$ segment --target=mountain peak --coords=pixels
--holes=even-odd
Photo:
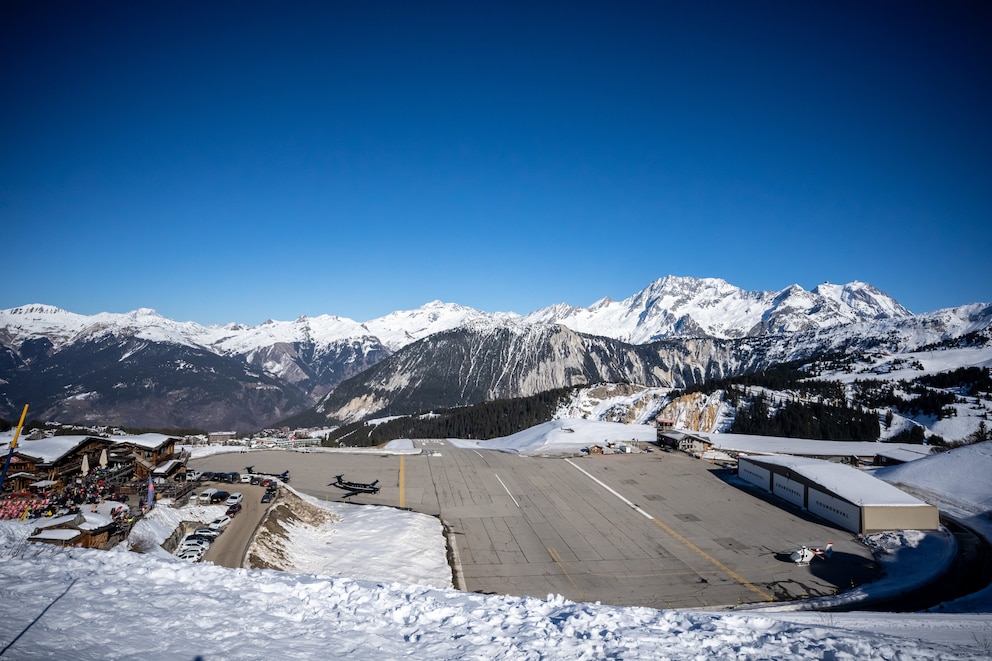
[[[64,314],[70,314],[65,310],[52,305],[40,304],[31,304],[12,308],[6,312],[12,315],[25,316],[46,316]]]

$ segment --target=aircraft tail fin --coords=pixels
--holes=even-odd
[[[832,552],[833,546],[833,542],[829,542],[825,548],[823,553],[824,557],[829,558],[831,557],[833,550]]]

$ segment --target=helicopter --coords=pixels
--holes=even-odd
[[[829,542],[824,548],[811,548],[805,545],[791,553],[789,557],[793,561],[800,566],[808,566],[815,558],[829,559],[832,554],[833,542]]]

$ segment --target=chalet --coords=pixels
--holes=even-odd
[[[105,548],[111,545],[111,540],[115,533],[120,532],[117,524],[109,517],[93,513],[86,515],[78,513],[39,520],[39,524],[27,541],[34,543],[44,543],[62,546],[76,546],[86,548]]]
[[[115,445],[111,439],[94,436],[73,435],[75,436],[55,436],[34,440],[28,440],[18,444],[11,457],[11,467],[14,471],[12,483],[4,485],[5,490],[22,491],[41,482],[49,482],[53,488],[73,483],[85,473],[101,465],[102,461],[107,461],[108,451]]]
[[[177,453],[176,446],[182,439],[162,434],[149,433],[138,435],[113,437],[119,449],[126,449],[135,459],[134,476],[142,480],[147,479],[150,474],[154,477],[168,478],[184,470],[186,454],[181,452]]]

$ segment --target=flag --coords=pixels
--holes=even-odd
[[[149,473],[148,478],[148,489],[146,501],[146,507],[150,509],[154,506],[154,487],[151,473]]]

